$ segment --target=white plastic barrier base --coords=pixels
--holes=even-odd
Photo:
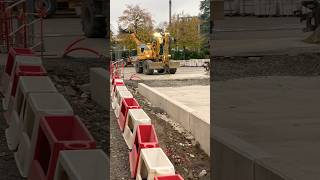
[[[119,113],[120,109],[120,106],[122,102],[123,98],[133,98],[133,95],[128,91],[118,91],[116,95],[116,98],[114,106],[115,108],[114,107],[114,112],[117,118],[119,117],[120,111]]]
[[[137,172],[136,180],[154,180],[155,175],[156,176],[163,175],[173,175],[175,174],[175,170],[173,165],[168,158],[161,148],[144,148],[146,149],[141,149],[140,159],[139,160]]]
[[[107,157],[103,151],[95,149],[96,150],[82,150],[60,151],[59,158],[57,164],[55,173],[54,180],[104,180],[108,179],[106,171],[107,167]]]
[[[126,86],[116,86],[115,91],[112,96],[112,100],[111,98],[112,102],[112,108],[115,109],[116,98],[118,95],[120,91],[128,91],[129,93],[129,91]]]
[[[134,144],[134,140],[136,132],[136,129],[138,125],[147,124],[151,124],[151,120],[149,116],[145,113],[143,109],[129,109],[128,113],[124,130],[123,136],[127,145],[129,149],[133,149],[132,148]]]
[[[11,114],[11,119],[10,126],[5,130],[5,134],[7,143],[9,150],[13,151],[16,150],[19,142],[19,136],[22,131],[22,129],[21,125],[20,120],[17,113],[15,111],[12,116]]]
[[[2,100],[2,106],[4,110],[9,110],[9,103],[12,98],[11,97],[11,93],[12,85],[13,83],[9,81],[9,85],[8,86],[6,91],[5,89],[5,94],[3,99]]]
[[[9,83],[10,78],[8,74],[4,72],[2,72],[1,77],[0,91],[4,94],[6,92],[7,88],[7,87]]]
[[[19,171],[22,177],[27,177],[29,172],[35,148],[35,144],[37,139],[39,125],[40,117],[46,115],[73,115],[73,111],[67,100],[64,97],[64,96],[58,93],[30,93],[27,102],[24,116],[23,121],[23,130],[20,135],[18,148],[14,155]]]
[[[10,125],[6,130],[6,137],[8,146],[10,150],[15,150],[18,145],[18,140],[23,129],[22,126],[23,118],[23,114],[25,110],[26,103],[26,99],[27,99],[30,93],[36,93],[34,92],[41,93],[57,93],[57,90],[52,82],[49,77],[45,76],[21,76],[17,86],[16,96],[13,101],[9,104],[9,108],[7,112],[9,121],[10,122],[6,122]]]
[[[11,96],[10,95],[9,100],[6,100],[6,97],[2,98],[2,106],[5,111],[3,114],[5,118],[8,125],[9,125],[11,113],[13,108],[13,102],[15,98]],[[6,101],[8,102],[5,102]]]

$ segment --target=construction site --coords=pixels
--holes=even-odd
[[[317,106],[320,101],[318,93],[319,89],[319,27],[319,1],[254,1],[218,1],[212,0],[211,5],[215,12],[211,17],[214,25],[211,40],[212,70],[211,78],[212,92],[212,122],[211,137],[213,162],[212,163],[214,179],[223,180],[235,179],[242,180],[263,180],[268,179],[295,180],[320,179],[319,165],[319,135],[318,126],[320,122]]]
[[[112,174],[111,179],[207,179],[211,178],[210,165],[210,77],[210,72],[208,68],[210,63],[209,55],[201,56],[200,46],[194,49],[190,48],[195,44],[187,39],[193,37],[192,41],[196,42],[198,37],[207,38],[202,44],[208,43],[208,38],[200,32],[199,28],[201,24],[198,16],[201,1],[185,1],[185,6],[181,6],[182,1],[172,1],[160,2],[155,4],[137,0],[138,1],[127,1],[128,5],[120,3],[110,3],[114,8],[111,12],[111,19],[116,19],[111,26],[116,27],[112,33],[114,35],[111,50],[113,62],[110,67],[111,74],[110,139],[110,167]],[[189,31],[195,34],[186,34],[187,32],[175,32],[183,26],[190,26]],[[190,15],[176,16],[179,8]],[[194,7],[198,7],[196,13],[188,12]],[[156,25],[163,20],[167,21],[160,26]],[[131,16],[136,17],[137,21],[131,21]],[[185,44],[185,50],[180,43],[189,42]],[[164,8],[160,13],[159,7]]]

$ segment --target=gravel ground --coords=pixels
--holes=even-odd
[[[250,57],[215,57],[212,65],[211,80],[213,81],[217,81],[247,77],[268,76],[316,76],[320,75],[320,54],[312,53],[307,54],[300,54],[296,56],[290,56],[286,55],[276,56]]]
[[[44,59],[43,62],[45,67],[60,93],[64,95],[71,105],[76,115],[80,117],[97,142],[97,148],[103,149],[108,155],[109,145],[107,138],[109,135],[109,129],[107,121],[108,115],[106,110],[98,105],[90,99],[90,93],[86,87],[89,82],[89,67],[106,67],[106,63],[104,60],[94,59],[78,59],[66,58],[64,59]],[[0,180],[21,180],[21,178],[16,167],[12,152],[8,150],[4,134],[4,131],[7,126],[1,114],[0,131],[0,136],[1,140],[0,149]]]
[[[7,180],[24,180],[24,178],[20,177],[20,175],[16,166],[14,158],[13,153],[8,149],[5,136],[5,130],[7,127],[7,125],[4,118],[2,114],[1,113],[0,124],[0,179]]]
[[[102,60],[96,59],[74,59],[68,58],[66,59],[48,59],[44,60],[45,67],[56,86],[59,92],[64,95],[71,105],[76,115],[80,117],[93,136],[97,142],[97,148],[101,149],[108,154],[109,152],[109,143],[107,142],[107,138],[109,135],[109,128],[107,124],[107,119],[108,117],[107,110],[100,106],[90,99],[90,91],[87,85],[89,82],[89,69],[92,67],[106,67],[106,62]]]
[[[111,180],[117,180],[121,179],[126,180],[130,179],[130,172],[129,161],[128,148],[123,138],[118,125],[115,114],[114,113],[112,108],[110,108],[110,156],[110,160]]]

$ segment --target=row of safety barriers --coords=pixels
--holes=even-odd
[[[122,78],[121,79],[122,69],[121,62],[115,62],[110,65],[110,88],[112,103],[112,107],[116,116],[119,128],[128,147],[131,178],[135,178],[137,180],[183,180],[182,176],[176,174],[174,166],[164,152],[160,147],[156,132],[154,127],[151,123],[151,119],[145,112],[127,88]]]
[[[74,112],[70,105],[63,95],[59,93],[51,80],[42,64],[42,59],[38,56],[30,49],[11,48],[9,52],[5,68],[1,76],[1,91],[4,96],[3,100],[4,116],[8,127],[5,131],[6,138],[9,149],[13,151],[16,164],[21,175],[29,180],[64,180],[68,179],[79,180],[107,180],[107,157],[103,151],[96,148],[96,142],[82,121]]]

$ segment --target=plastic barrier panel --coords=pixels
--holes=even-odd
[[[30,93],[27,100],[25,109],[23,114],[22,131],[19,136],[19,145],[17,150],[14,154],[15,160],[21,176],[26,177],[28,176],[29,171],[33,156],[38,133],[39,123],[41,117],[47,115],[61,115],[59,116],[73,115],[73,111],[67,100],[64,97],[64,96],[58,93]]]
[[[26,56],[18,55],[14,57],[16,58],[15,59],[12,66],[11,75],[4,73],[2,77],[5,78],[2,80],[1,87],[0,91],[1,89],[2,94],[5,94],[8,89],[9,83],[10,80],[12,82],[11,78],[13,78],[13,70],[15,70],[17,66],[22,65],[42,65],[42,61],[40,57],[36,56]]]
[[[107,171],[106,173],[107,165],[108,160],[106,154],[101,150],[73,150],[71,151],[60,151],[59,159],[57,163],[54,180],[107,180]]]
[[[40,122],[37,141],[32,165],[28,179],[31,180],[53,180],[60,151],[65,150],[71,150],[92,149],[96,148],[96,143],[90,133],[80,119],[76,116],[44,116]],[[39,174],[45,175],[45,179],[39,179]]]
[[[138,164],[136,180],[154,180],[155,175],[156,176],[163,175],[175,175],[175,170],[173,165],[168,158],[161,148],[146,148],[141,150],[141,154],[140,159]]]
[[[141,149],[146,148],[154,148],[159,147],[158,139],[154,128],[153,125],[138,125],[135,138],[134,144],[131,151],[129,153],[130,170],[132,179],[133,178],[136,177],[137,168],[140,155]]]
[[[11,76],[11,73],[13,69],[13,67],[15,63],[15,57],[18,55],[30,56],[34,55],[34,53],[31,49],[17,48],[10,48],[7,59],[5,68],[3,74],[2,72],[1,81],[1,88],[0,88],[2,93],[4,93],[6,90],[7,85],[9,81],[9,77]]]
[[[7,143],[10,150],[15,150],[18,144],[19,136],[23,129],[22,126],[22,122],[23,112],[25,111],[26,101],[30,93],[57,93],[57,90],[54,85],[50,78],[46,76],[22,76],[19,81],[17,87],[16,97],[14,99],[12,103],[9,103],[9,110],[4,114],[7,114],[9,121],[7,122],[9,126],[5,131]]]
[[[17,55],[30,56],[34,56],[34,52],[31,49],[27,48],[10,48],[7,59],[5,69],[5,73],[6,73],[10,76],[13,69],[13,66],[15,62],[15,58]]]
[[[134,140],[134,138],[136,134],[137,126],[141,124],[151,124],[151,120],[147,114],[145,113],[143,109],[130,109],[129,108],[128,113],[126,120],[123,136],[128,147],[131,150],[133,146]]]
[[[110,89],[111,94],[111,98],[112,96],[113,98],[116,91],[116,87],[125,87],[126,89],[126,87],[122,80],[120,82],[117,78],[117,81],[113,82],[115,83],[111,85],[111,91]]]
[[[115,94],[114,92],[111,99],[112,103],[112,108],[114,109],[115,108],[116,98],[116,97],[119,93],[119,91],[128,91],[129,93],[129,91],[126,86],[116,86],[115,90]]]
[[[121,131],[122,132],[123,132],[126,121],[127,116],[129,108],[130,109],[140,109],[140,106],[135,98],[123,98],[123,101],[122,99],[119,113],[118,124]]]
[[[133,95],[128,91],[117,91],[116,94],[114,104],[114,112],[117,118],[119,117],[120,106],[122,102],[123,99],[126,98],[133,98]]]

